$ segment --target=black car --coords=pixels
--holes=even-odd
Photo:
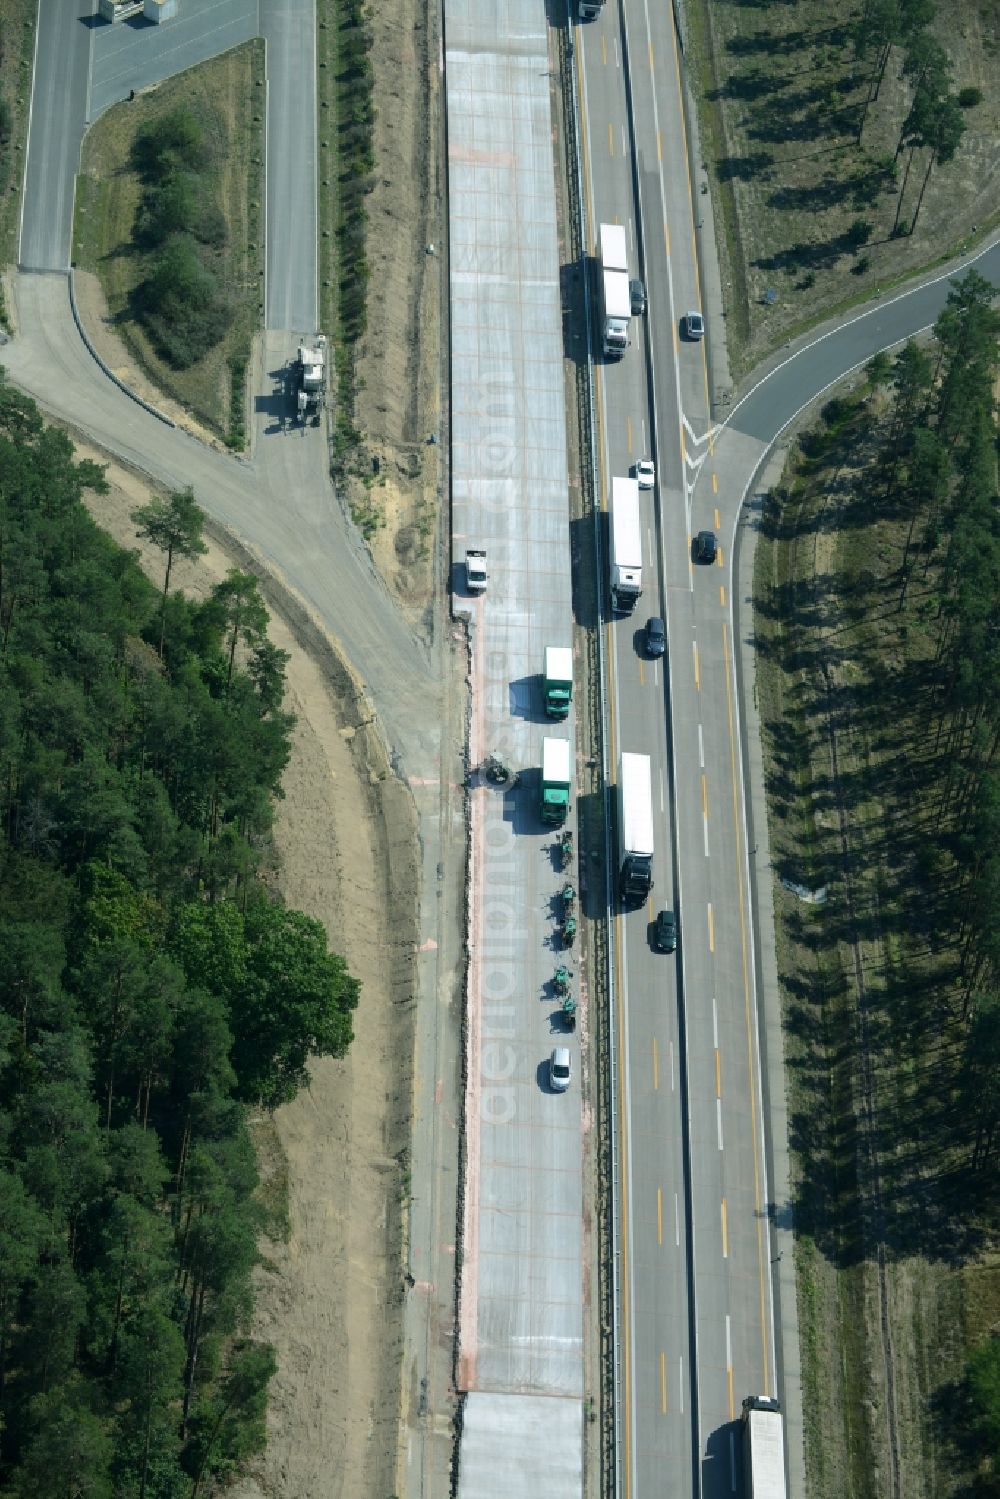
[[[665,626],[662,618],[652,616],[646,623],[644,641],[646,653],[651,657],[660,657],[665,654],[666,644]]]
[[[661,910],[655,920],[653,930],[653,941],[657,950],[664,953],[673,952],[677,946],[677,929],[676,918],[673,912],[668,910]]]
[[[694,543],[694,554],[696,563],[711,564],[715,562],[717,553],[717,540],[714,531],[705,530],[697,533]]]
[[[646,310],[646,294],[643,282],[637,279],[632,279],[629,284],[630,288],[631,311],[632,315],[643,315]]]

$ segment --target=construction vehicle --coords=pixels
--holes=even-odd
[[[547,716],[557,719],[565,719],[568,715],[572,697],[573,679],[572,649],[566,647],[546,646],[544,656],[544,703]]]
[[[617,359],[622,357],[628,346],[631,311],[631,298],[625,230],[623,225],[600,224],[602,347],[606,357]]]
[[[324,335],[317,335],[312,342],[299,344],[292,371],[297,420],[304,425],[311,414],[315,425],[319,423],[326,385],[327,340]]]
[[[619,891],[623,903],[628,906],[641,905],[646,899],[653,886],[652,861],[654,851],[651,776],[651,761],[647,754],[621,753],[619,765],[618,792]]]
[[[786,1489],[783,1434],[783,1420],[778,1402],[771,1397],[749,1396],[742,1403],[743,1466],[745,1499],[786,1499]]]
[[[640,514],[639,487],[637,479],[615,477],[612,481],[612,505],[610,521],[610,590],[612,606],[617,613],[631,613],[642,593],[642,538]]]
[[[465,551],[465,567],[466,585],[469,592],[475,593],[484,592],[487,587],[488,578],[487,567],[487,559],[485,550],[470,548]]]
[[[571,746],[567,739],[544,738],[543,743],[543,758],[540,803],[540,815],[543,821],[550,824],[562,824],[567,817],[569,809],[571,778]]]

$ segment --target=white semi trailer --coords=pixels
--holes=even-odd
[[[621,225],[600,224],[600,237],[602,333],[602,346],[605,357],[621,358],[628,346],[631,304],[625,228]]]
[[[745,1499],[786,1499],[786,1490],[783,1435],[783,1420],[777,1399],[761,1396],[749,1396],[742,1402],[744,1489]]]
[[[614,477],[612,481],[612,505],[610,521],[610,591],[613,610],[620,613],[631,613],[642,593],[642,539],[638,479]]]
[[[653,886],[652,861],[654,852],[651,763],[649,755],[624,752],[620,756],[618,784],[619,893],[624,904],[634,906],[644,903]]]

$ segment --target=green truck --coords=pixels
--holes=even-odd
[[[546,715],[555,719],[565,719],[568,715],[572,697],[573,679],[572,649],[565,647],[546,646],[545,651],[544,678],[544,702]]]
[[[561,825],[568,815],[571,778],[571,747],[568,740],[545,738],[543,742],[543,758],[540,809],[541,819],[548,824]]]

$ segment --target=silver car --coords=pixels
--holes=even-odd
[[[569,1088],[571,1080],[571,1061],[569,1048],[562,1046],[557,1046],[552,1051],[549,1064],[549,1082],[553,1091],[562,1092]]]
[[[705,323],[702,315],[699,311],[693,310],[686,313],[684,317],[684,331],[687,338],[692,341],[699,341],[705,337]]]

